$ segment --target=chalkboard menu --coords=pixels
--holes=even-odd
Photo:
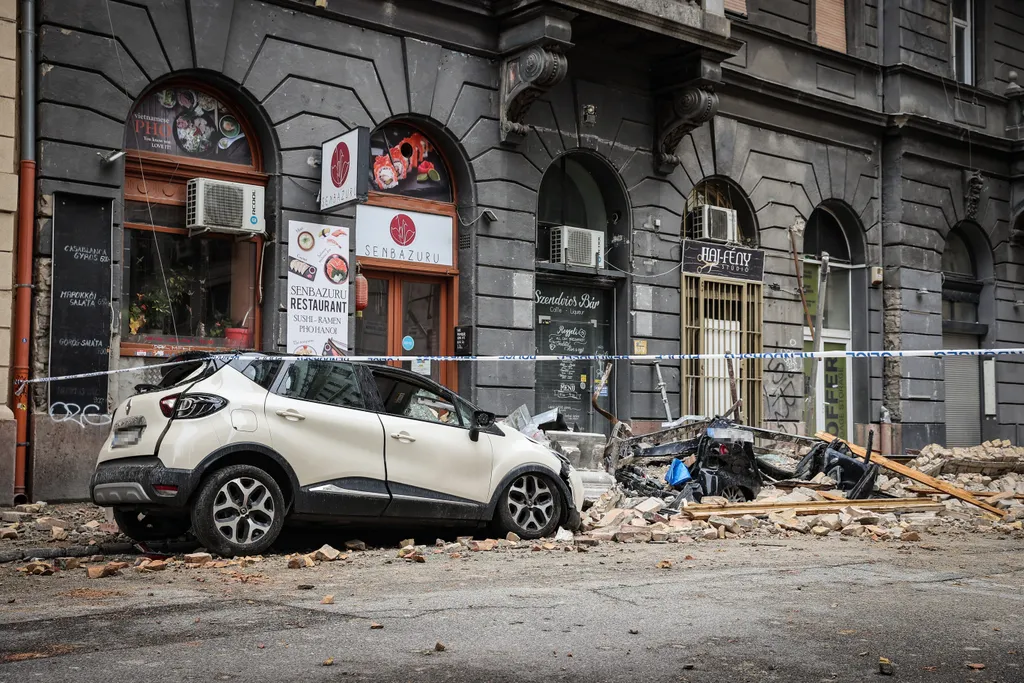
[[[58,192],[55,197],[53,224],[51,315],[49,375],[56,376],[103,371],[109,368],[111,328],[111,286],[112,200]],[[49,386],[50,411],[54,414],[107,413],[107,376],[53,382]]]
[[[536,292],[535,303],[537,319],[537,354],[542,355],[597,355],[610,353],[612,341],[611,327],[612,307],[611,292],[599,289],[540,283]],[[577,424],[582,431],[593,431],[601,426],[596,420],[591,404],[591,394],[600,378],[604,363],[597,361],[550,361],[536,363],[536,413],[558,407],[570,429]],[[601,401],[607,405],[607,397]],[[603,395],[608,396],[607,387]]]

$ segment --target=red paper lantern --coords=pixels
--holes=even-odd
[[[368,307],[368,281],[362,273],[357,271],[355,279],[355,301],[356,317],[362,317],[362,311]]]

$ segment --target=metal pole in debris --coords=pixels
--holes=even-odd
[[[671,413],[671,411],[666,389],[666,383],[664,382],[659,362],[655,362],[654,364],[658,378],[658,383],[657,387],[660,391],[665,411],[667,422],[671,423],[673,419]]]
[[[725,359],[727,366],[729,379],[730,396],[733,408],[729,412],[736,411],[735,422],[742,423],[740,416],[740,411],[742,408],[742,400],[738,394],[735,369],[733,363],[734,359]]]
[[[829,256],[827,252],[822,252],[818,277],[817,300],[813,341],[814,351],[819,352],[823,350],[822,328],[826,303],[827,284],[829,272]],[[820,364],[823,359],[819,357],[812,360],[811,382],[810,384],[812,395],[809,399],[814,400],[813,393],[817,391],[817,380],[820,369]]]

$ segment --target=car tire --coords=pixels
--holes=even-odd
[[[204,480],[192,507],[192,521],[193,531],[200,542],[210,551],[225,557],[253,555],[265,552],[277,538],[284,524],[285,510],[284,497],[277,482],[265,470],[249,465],[233,465],[214,472]]]
[[[185,535],[191,527],[191,519],[187,516],[173,516],[152,514],[132,509],[113,508],[113,517],[122,534],[138,542],[148,542],[175,539]]]
[[[497,522],[502,531],[514,533],[523,539],[536,539],[552,535],[557,530],[562,519],[566,502],[560,489],[549,476],[535,472],[526,472],[515,477],[503,491],[498,503]]]

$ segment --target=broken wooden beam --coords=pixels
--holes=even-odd
[[[723,506],[698,504],[685,506],[681,512],[690,519],[705,520],[713,516],[732,517],[748,515],[757,516],[767,516],[772,513],[793,511],[798,515],[807,515],[837,513],[848,507],[880,512],[922,512],[941,511],[946,508],[940,503],[921,498],[896,498],[894,499],[861,499],[834,501],[808,501],[799,503],[758,501],[742,503],[734,503]]]
[[[1005,516],[1005,511],[981,500],[965,490],[930,476],[875,453],[871,453],[871,461],[893,472],[923,484],[1001,517]],[[866,453],[865,449],[849,442],[845,442],[853,453],[863,458]],[[824,432],[818,432],[815,436],[827,442],[833,442],[837,437]]]
[[[1000,500],[1014,498],[1020,500],[1024,500],[1024,494],[1017,494],[1013,492],[985,491],[972,491],[973,495],[990,503]],[[928,486],[908,486],[903,489],[914,494],[937,495],[948,495],[943,492]]]

